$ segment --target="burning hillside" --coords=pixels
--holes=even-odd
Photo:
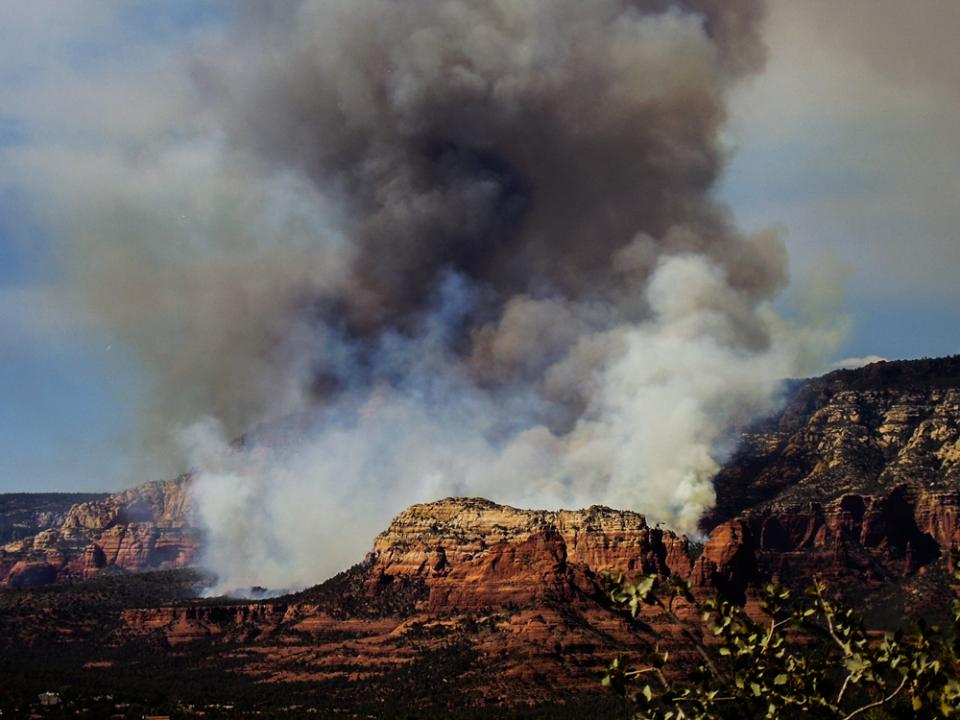
[[[715,192],[728,153],[721,139],[729,91],[763,65],[761,0],[568,0],[546,3],[348,1],[245,8],[229,31],[197,46],[176,98],[191,110],[137,138],[106,138],[90,163],[75,158],[63,217],[69,232],[68,275],[81,283],[99,319],[136,354],[156,390],[143,418],[155,450],[198,472],[195,501],[209,541],[207,560],[228,587],[307,585],[349,562],[378,528],[407,504],[450,495],[478,495],[523,506],[553,508],[603,503],[637,511],[690,532],[715,500],[711,482],[741,426],[774,408],[779,380],[809,372],[837,337],[832,326],[794,327],[771,305],[788,281],[785,250],[775,232],[742,233]],[[294,420],[301,432],[297,442],[281,448],[251,432]],[[89,170],[97,181],[76,182]]]

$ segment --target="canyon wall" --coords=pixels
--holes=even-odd
[[[191,522],[188,475],[173,480],[149,482],[131,489],[74,503],[65,512],[53,513],[37,532],[0,545],[0,585],[16,588],[40,585],[59,580],[85,578],[103,571],[138,572],[189,566],[196,560],[200,545],[200,532]]]

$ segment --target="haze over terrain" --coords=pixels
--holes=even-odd
[[[911,356],[956,351],[951,318],[960,303],[951,271],[956,265],[956,79],[944,70],[952,8],[940,2],[904,19],[895,4],[870,4],[869,38],[859,15],[822,6],[755,3],[561,2],[535,9],[524,4],[428,3],[402,6],[373,1],[290,4],[235,12],[231,5],[171,6],[158,10],[42,3],[25,10],[8,5],[0,109],[5,259],[3,381],[12,387],[11,452],[0,488],[100,488],[199,467],[198,508],[211,540],[209,559],[228,584],[305,585],[346,564],[391,514],[411,502],[464,493],[538,508],[605,503],[630,508],[689,532],[714,501],[711,480],[741,425],[777,407],[778,380],[879,355]],[[229,445],[247,432],[245,449]]]

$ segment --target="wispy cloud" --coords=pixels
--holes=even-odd
[[[771,58],[765,73],[736,96],[734,129],[741,151],[733,160],[730,184],[741,217],[748,225],[785,224],[792,257],[803,260],[828,249],[851,266],[850,293],[857,305],[908,299],[960,309],[960,286],[955,277],[960,261],[960,115],[960,45],[954,40],[960,17],[960,4],[933,0],[904,3],[893,0],[808,1],[772,0],[767,32]]]
[[[61,287],[45,285],[9,285],[0,287],[0,347],[13,350],[24,342],[55,348],[71,342],[71,339],[90,334],[93,329],[93,321],[77,298]]]

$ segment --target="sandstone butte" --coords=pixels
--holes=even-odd
[[[193,642],[222,642],[245,673],[262,682],[332,682],[365,679],[372,694],[377,692],[377,681],[432,653],[455,651],[470,658],[469,668],[456,674],[457,686],[470,689],[473,700],[532,702],[551,700],[562,686],[597,691],[597,672],[615,652],[639,653],[653,638],[651,630],[640,632],[604,605],[598,574],[604,570],[687,575],[710,563],[705,552],[696,563],[691,560],[690,541],[667,530],[649,527],[641,514],[596,506],[579,511],[524,511],[476,498],[450,498],[405,509],[375,541],[364,562],[319,587],[267,602],[225,601],[190,602],[124,611],[122,636],[161,637],[170,648]],[[662,640],[675,630],[650,618]]]
[[[721,590],[740,597],[754,610],[754,588],[772,576],[798,586],[807,583],[813,571],[827,573],[839,588],[868,586],[877,592],[906,590],[938,561],[930,554],[910,550],[917,537],[953,539],[957,531],[957,496],[927,495],[918,498],[899,491],[886,499],[847,496],[826,504],[792,508],[788,514],[740,518],[720,524],[701,549],[671,531],[649,526],[640,514],[596,506],[577,511],[523,511],[479,499],[451,498],[406,509],[379,535],[364,562],[321,586],[291,596],[260,602],[213,600],[122,611],[120,637],[149,637],[173,648],[192,643],[221,644],[246,675],[267,683],[309,682],[339,693],[340,682],[363,679],[375,694],[378,682],[431,654],[456,649],[471,660],[454,681],[473,697],[495,702],[544,702],[573,688],[596,692],[597,672],[616,654],[636,660],[654,643],[672,649],[682,662],[686,648],[678,639],[678,628],[662,615],[648,608],[637,625],[607,609],[600,581],[602,571],[685,576],[701,594]],[[906,517],[914,530],[904,533],[900,524]]]

